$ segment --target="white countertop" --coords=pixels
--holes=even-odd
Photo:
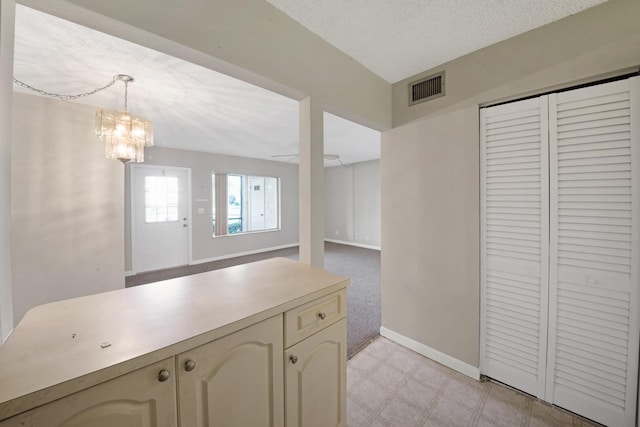
[[[166,358],[233,332],[335,291],[345,288],[349,282],[346,278],[284,258],[274,258],[267,260],[140,286],[47,304],[31,309],[17,326],[5,344],[0,347],[0,420]]]

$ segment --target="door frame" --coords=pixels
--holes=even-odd
[[[182,172],[186,172],[187,176],[187,238],[187,265],[193,265],[192,246],[192,206],[191,195],[192,191],[191,178],[191,168],[170,166],[143,164],[131,164],[130,175],[130,215],[131,237],[130,245],[131,251],[131,273],[135,274],[139,273],[137,267],[139,264],[137,253],[136,240],[136,194],[135,187],[136,171],[143,169],[162,169]]]

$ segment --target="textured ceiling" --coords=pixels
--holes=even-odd
[[[393,83],[435,67],[458,57],[605,2],[607,0],[404,0],[398,1],[378,0],[265,0],[273,5],[387,81]]]
[[[14,77],[42,90],[63,94],[83,93],[108,83],[117,74],[129,74],[136,79],[129,87],[129,111],[154,121],[155,144],[159,146],[273,160],[297,162],[296,158],[272,158],[271,155],[298,153],[298,102],[214,71],[52,16],[23,6],[17,5],[16,10]],[[345,164],[380,158],[380,133],[325,112],[325,153],[338,154]],[[104,108],[123,109],[124,85],[118,81],[114,86],[97,94],[74,101]],[[338,165],[337,160],[325,161],[326,166]],[[14,85],[17,91],[26,91]]]
[[[117,74],[129,74],[136,78],[129,91],[129,110],[153,120],[157,146],[294,162],[295,158],[280,157],[273,159],[272,155],[296,153],[298,149],[298,105],[296,101],[205,68],[19,5],[16,9],[15,77],[44,90],[68,94],[84,92],[107,83]],[[406,0],[397,3],[383,0],[266,0],[389,82],[396,82],[483,47],[604,2],[600,0]],[[380,158],[380,132],[325,113],[325,154],[339,154],[344,164]],[[123,108],[123,86],[119,82],[110,89],[77,101],[103,108]],[[337,161],[326,161],[325,166],[336,165]]]

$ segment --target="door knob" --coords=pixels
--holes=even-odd
[[[192,371],[195,368],[196,364],[194,360],[188,359],[184,364],[185,371],[190,372],[188,371]]]
[[[168,380],[170,376],[170,372],[168,370],[164,369],[162,369],[158,374],[158,381],[160,382],[164,382]]]
[[[290,355],[290,357],[289,358],[292,364],[296,364],[298,360],[298,357],[294,355]]]

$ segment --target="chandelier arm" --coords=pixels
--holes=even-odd
[[[113,77],[112,81],[105,85],[97,88],[89,92],[73,95],[64,95],[45,91],[34,87],[15,78],[13,78],[13,82],[20,86],[45,96],[49,96],[63,100],[69,100],[76,99],[89,96],[106,89],[114,85],[119,78],[119,74]]]

